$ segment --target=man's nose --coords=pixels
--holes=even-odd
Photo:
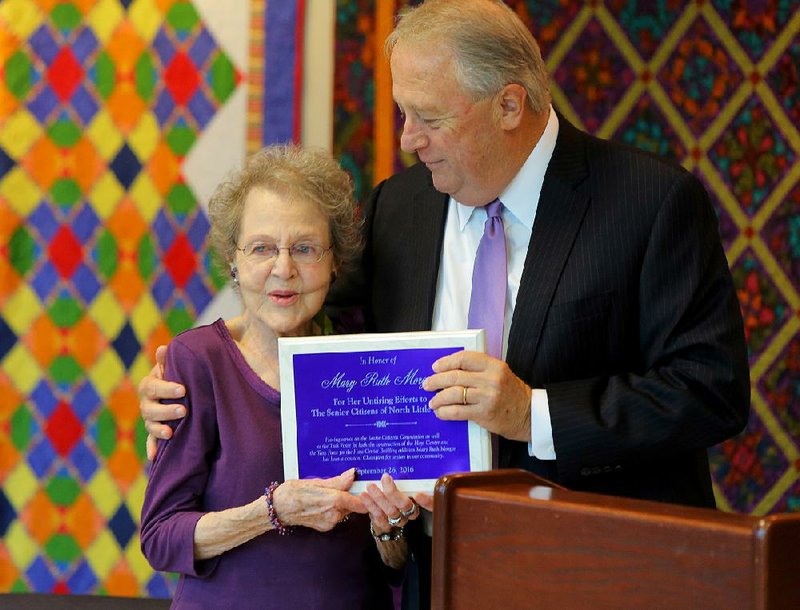
[[[404,123],[400,141],[400,146],[403,151],[409,153],[413,153],[426,146],[428,142],[427,137],[417,126],[411,124],[408,119]]]

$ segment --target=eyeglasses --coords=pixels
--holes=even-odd
[[[314,264],[320,262],[324,257],[332,248],[324,248],[319,245],[311,243],[303,242],[296,243],[289,246],[282,247],[272,244],[259,241],[254,241],[237,250],[241,251],[248,260],[255,263],[270,262],[274,261],[278,256],[281,250],[287,250],[292,260],[298,264]]]

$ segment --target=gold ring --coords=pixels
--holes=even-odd
[[[467,405],[467,389],[469,389],[465,386],[462,386],[462,405]]]

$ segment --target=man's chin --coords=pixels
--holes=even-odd
[[[486,201],[480,200],[480,197],[476,197],[474,193],[471,197],[468,191],[446,180],[437,180],[435,176],[433,178],[433,185],[436,190],[451,197],[463,205],[479,207],[486,204]]]
[[[434,170],[431,174],[434,188],[438,191],[445,194],[455,197],[454,192],[454,186],[451,181],[447,180],[446,176],[442,176],[441,173]],[[441,175],[437,175],[437,173]]]

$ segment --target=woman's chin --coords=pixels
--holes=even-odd
[[[277,337],[300,337],[312,335],[312,318],[300,320],[272,320],[266,323]]]

